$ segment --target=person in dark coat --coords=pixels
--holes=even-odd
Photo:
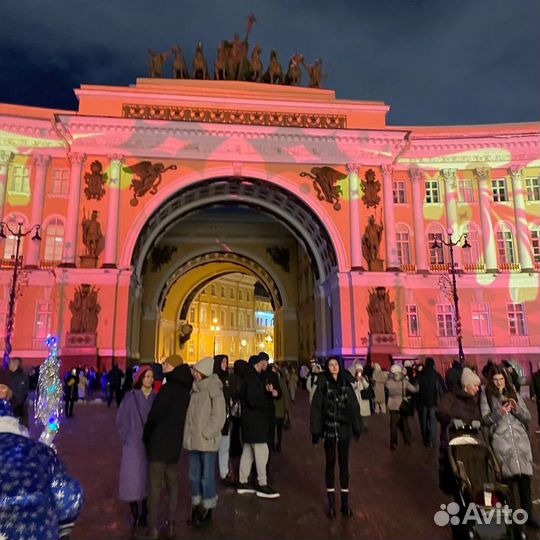
[[[42,443],[31,439],[26,428],[20,424],[14,416],[9,400],[12,396],[10,371],[0,369],[0,458],[1,462],[0,473],[0,538],[9,539],[19,539],[36,538],[44,540],[55,540],[71,529],[83,506],[84,498],[80,484],[73,478],[69,476],[55,451]]]
[[[217,374],[223,386],[223,391],[226,407],[226,419],[222,431],[222,436],[218,452],[218,464],[220,477],[222,482],[227,485],[232,485],[232,476],[230,472],[229,463],[230,440],[231,424],[232,392],[231,382],[228,369],[228,356],[223,354],[214,356],[214,361],[213,372]]]
[[[9,370],[11,373],[13,396],[12,400],[13,410],[15,417],[20,419],[21,423],[26,427],[28,427],[28,407],[27,398],[29,391],[29,380],[28,376],[24,371],[22,365],[22,358],[15,357],[10,359],[9,364]]]
[[[480,379],[470,368],[464,368],[462,372],[461,381],[461,387],[454,390],[443,395],[439,403],[436,414],[441,426],[439,452],[439,487],[444,494],[456,496],[456,492],[457,486],[455,482],[448,456],[448,444],[447,429],[453,419],[458,419],[463,421],[466,425],[470,425],[474,420],[481,421],[480,401],[479,400]]]
[[[265,387],[271,386],[276,392],[266,392],[266,396],[268,403],[268,440],[269,450],[274,453],[275,449],[276,416],[275,407],[275,401],[281,399],[282,395],[281,387],[277,373],[267,367],[262,373],[265,383]],[[263,351],[264,352],[259,353],[259,357],[265,361],[268,367],[269,355]]]
[[[254,355],[249,358],[249,364],[243,382],[241,392],[241,423],[243,443],[242,455],[240,460],[238,494],[256,493],[261,498],[275,498],[281,496],[267,484],[267,465],[269,454],[268,438],[269,432],[269,400],[266,394],[278,395],[278,390],[267,384],[264,375],[268,362],[262,356]],[[258,484],[256,488],[251,487],[248,481],[254,461],[256,466]]]
[[[117,412],[116,421],[122,446],[119,479],[119,499],[129,503],[134,525],[146,526],[148,511],[147,505],[148,485],[148,462],[143,439],[144,427],[155,397],[153,390],[154,377],[152,369],[147,365],[139,369],[133,388],[122,401]],[[139,511],[139,502],[141,502],[141,511]]]
[[[538,428],[535,433],[540,433],[540,369],[532,374],[531,389],[531,398],[536,402],[537,412],[537,416]]]
[[[230,455],[238,457],[242,455],[241,424],[241,390],[246,371],[247,373],[248,364],[245,360],[239,359],[234,362],[232,376],[230,380],[232,404],[231,411]]]
[[[116,401],[117,407],[119,407],[123,397],[122,392],[122,381],[124,374],[117,364],[114,364],[112,368],[109,372],[107,377],[109,388],[108,402],[107,403],[110,408],[114,395]]]
[[[453,391],[461,388],[461,382],[462,366],[458,360],[454,360],[450,369],[446,373],[445,378],[446,388],[448,392],[453,392]]]
[[[489,358],[486,363],[482,369],[481,373],[484,378],[487,381],[489,377],[489,373],[490,373],[492,367],[495,365],[493,361]]]
[[[153,403],[144,427],[143,440],[145,444],[149,467],[149,537],[155,536],[158,531],[158,521],[160,509],[160,497],[161,487],[164,481],[168,496],[168,537],[174,537],[175,517],[178,499],[178,464],[182,448],[185,419],[190,399],[190,393],[193,382],[193,377],[189,366],[184,364],[176,367],[166,377],[167,383],[162,386]]]
[[[424,446],[429,447],[435,447],[437,440],[437,433],[436,410],[441,397],[445,391],[445,387],[444,382],[440,374],[435,370],[433,358],[428,357],[425,361],[424,368],[415,381],[415,386],[419,388],[417,397],[419,406],[420,420]]]
[[[514,387],[517,393],[519,394],[521,386],[520,379],[519,375],[512,364],[508,360],[503,360],[502,365],[509,375],[510,381]],[[489,379],[488,382],[489,384]]]
[[[64,384],[65,413],[65,417],[73,417],[73,411],[75,402],[78,400],[78,386],[79,380],[76,368],[73,368],[70,373],[66,376]]]
[[[127,394],[128,392],[132,390],[133,384],[133,369],[131,366],[126,368],[124,379],[122,385],[122,396]]]
[[[349,503],[349,454],[350,440],[354,437],[357,441],[363,429],[359,403],[351,383],[352,377],[346,374],[337,358],[333,357],[327,361],[324,374],[319,378],[317,387],[311,404],[310,427],[313,443],[317,444],[323,439],[326,461],[326,470],[325,475],[328,504],[327,516],[332,517],[336,516],[335,505],[335,487],[334,482],[336,455],[339,462],[341,495],[341,512],[343,516],[348,517],[352,515]]]

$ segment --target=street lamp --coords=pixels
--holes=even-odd
[[[37,241],[42,241],[39,233],[40,229],[40,225],[36,224],[31,227],[25,232],[23,232],[23,222],[17,222],[18,229],[14,232],[8,223],[0,221],[0,239],[7,239],[6,228],[10,235],[16,239],[16,245],[12,279],[10,293],[9,297],[8,314],[6,321],[5,344],[5,349],[3,359],[3,365],[4,369],[8,368],[12,348],[11,343],[13,328],[14,316],[17,293],[17,282],[19,271],[19,266],[22,262],[20,259],[20,246],[21,240],[35,230],[32,240]]]
[[[213,356],[216,356],[216,334],[221,331],[221,327],[217,325],[219,319],[215,318],[214,318],[212,322],[214,323],[210,326],[210,328],[213,333]]]
[[[462,341],[462,327],[459,309],[459,300],[456,281],[456,272],[453,248],[459,246],[468,250],[471,246],[468,241],[468,232],[463,233],[455,243],[452,239],[453,231],[450,227],[447,231],[447,240],[439,239],[435,239],[432,244],[432,249],[439,249],[442,244],[449,248],[450,258],[450,264],[451,280],[446,276],[442,276],[439,284],[442,290],[447,294],[454,304],[454,313],[456,332],[458,347],[458,354],[460,363],[463,367],[465,363],[465,358]]]

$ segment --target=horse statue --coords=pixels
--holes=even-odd
[[[219,46],[218,46],[216,59],[214,63],[214,80],[226,80],[226,61],[225,42],[221,42]]]
[[[281,65],[277,58],[277,52],[273,49],[270,54],[270,62],[267,70],[264,76],[263,81],[272,84],[283,84],[283,73]]]
[[[322,59],[316,59],[313,65],[309,65],[303,64],[306,70],[309,77],[309,82],[308,86],[311,88],[321,88],[322,84],[322,79],[326,77],[323,75],[322,66]]]
[[[299,54],[294,54],[291,58],[289,62],[288,70],[285,77],[285,84],[290,85],[299,85],[301,81],[301,76],[302,74],[301,69],[304,59],[303,55]]]
[[[262,48],[258,45],[256,45],[252,52],[250,65],[251,81],[256,82],[261,82],[263,75],[263,65],[260,57],[262,52]]]
[[[155,52],[150,48],[147,53],[150,55],[149,70],[149,74],[150,78],[163,78],[163,67],[166,60],[169,54],[165,52],[159,53]]]
[[[183,51],[181,47],[178,45],[172,48],[172,51],[175,56],[173,62],[173,77],[176,79],[188,79],[190,78],[186,62],[185,61]]]
[[[208,67],[203,51],[203,45],[199,42],[196,47],[195,56],[193,61],[194,75],[194,79],[209,79]]]

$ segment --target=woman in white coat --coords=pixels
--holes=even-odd
[[[360,405],[360,412],[362,417],[366,417],[371,415],[370,404],[370,398],[364,399],[362,396],[362,391],[368,391],[371,387],[369,381],[363,374],[363,367],[358,363],[355,367],[355,371],[354,375],[355,381],[353,385],[354,390]]]

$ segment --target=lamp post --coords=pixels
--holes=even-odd
[[[442,239],[438,240],[436,238],[432,244],[432,249],[439,249],[442,244],[449,248],[450,258],[450,266],[451,280],[446,276],[442,277],[439,283],[441,287],[448,295],[453,302],[454,306],[454,316],[456,332],[456,337],[458,345],[458,354],[460,363],[463,367],[465,363],[465,358],[462,341],[462,327],[459,309],[459,299],[457,290],[456,273],[453,248],[457,246],[467,249],[471,247],[468,241],[468,233],[466,232],[460,235],[456,242],[452,241],[453,230],[449,228],[447,231],[447,240]],[[447,290],[449,285],[452,291]]]
[[[214,323],[210,326],[210,328],[213,333],[213,356],[216,356],[216,334],[221,331],[221,327],[217,325],[219,319],[215,318],[214,318],[212,322]]]
[[[8,308],[8,315],[6,321],[5,344],[5,349],[3,359],[3,365],[4,369],[8,368],[12,348],[11,343],[13,328],[14,316],[17,293],[17,281],[19,272],[20,258],[20,246],[21,240],[35,230],[32,240],[37,241],[41,240],[40,233],[40,225],[36,224],[31,227],[25,232],[23,232],[23,222],[17,222],[17,231],[13,231],[8,223],[2,221],[0,224],[0,238],[5,240],[7,237],[5,229],[16,239],[16,245],[13,271]]]

